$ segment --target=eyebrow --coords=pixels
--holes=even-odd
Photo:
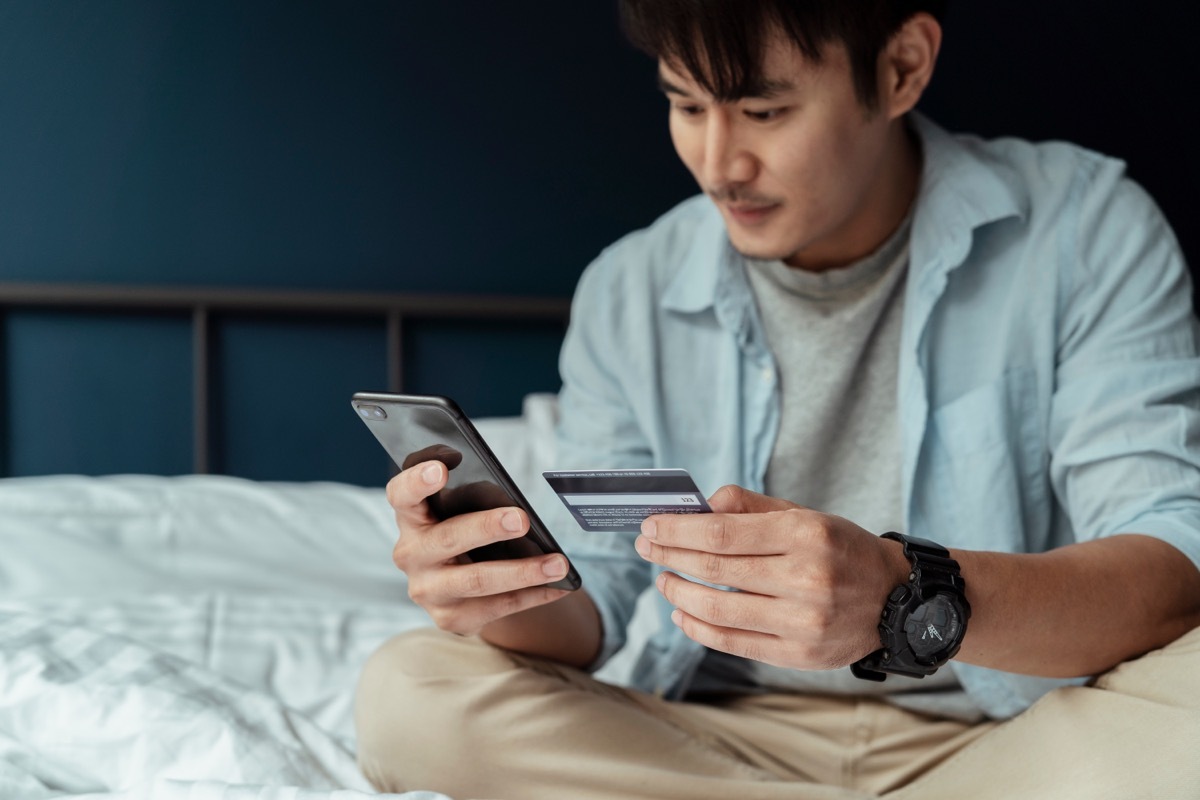
[[[787,92],[795,90],[795,85],[790,81],[774,79],[759,78],[747,86],[745,90],[738,97],[722,98],[731,101],[751,98],[770,99]],[[673,83],[659,72],[657,76],[657,82],[659,90],[666,94],[675,94],[686,97],[690,97],[691,93]]]

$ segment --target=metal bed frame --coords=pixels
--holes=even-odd
[[[210,436],[212,316],[234,312],[256,316],[297,315],[312,317],[361,317],[385,320],[388,391],[403,392],[403,335],[408,320],[535,321],[567,323],[570,301],[562,298],[513,297],[470,295],[386,293],[121,285],[0,282],[0,324],[12,310],[107,311],[118,313],[160,313],[190,315],[192,344],[193,448],[193,472],[207,473],[210,466]]]

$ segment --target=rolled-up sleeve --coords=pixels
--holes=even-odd
[[[1059,356],[1050,419],[1051,480],[1060,502],[1069,517],[1078,542],[1128,532],[1157,537],[1175,546],[1200,568],[1200,364],[1190,278],[1178,244],[1156,205],[1143,191],[1111,166],[1090,177],[1076,224],[1067,228],[1078,240],[1067,250],[1079,254],[1066,272],[1060,315]]]
[[[1160,211],[1142,189],[1126,178],[1120,161],[1095,159],[1074,176],[1053,252],[1058,253],[1054,369],[1052,376],[1046,434],[1049,480],[1057,501],[1056,544],[1088,541],[1123,533],[1144,534],[1172,544],[1200,569],[1200,363],[1189,273],[1177,242]],[[1087,678],[1058,679],[1015,674],[954,662],[955,673],[985,711],[994,719],[1015,716],[1052,689],[1085,683]]]

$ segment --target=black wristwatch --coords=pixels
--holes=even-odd
[[[860,679],[884,681],[889,673],[921,678],[931,674],[957,654],[963,640],[971,610],[965,596],[965,584],[959,573],[959,566],[946,549],[928,540],[888,531],[880,537],[900,541],[912,566],[907,583],[896,587],[888,596],[878,628],[882,647],[850,666],[853,674]]]

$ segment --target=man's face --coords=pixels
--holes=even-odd
[[[703,190],[714,200],[724,218],[733,246],[748,257],[783,260],[792,266],[820,269],[842,266],[874,250],[898,220],[885,220],[881,230],[879,216],[887,216],[897,170],[889,164],[898,151],[889,145],[889,115],[867,112],[855,93],[848,59],[843,46],[828,45],[819,64],[806,60],[798,49],[780,37],[774,40],[763,61],[764,88],[757,95],[719,104],[688,75],[660,59],[660,83],[670,102],[670,131],[676,150]]]

